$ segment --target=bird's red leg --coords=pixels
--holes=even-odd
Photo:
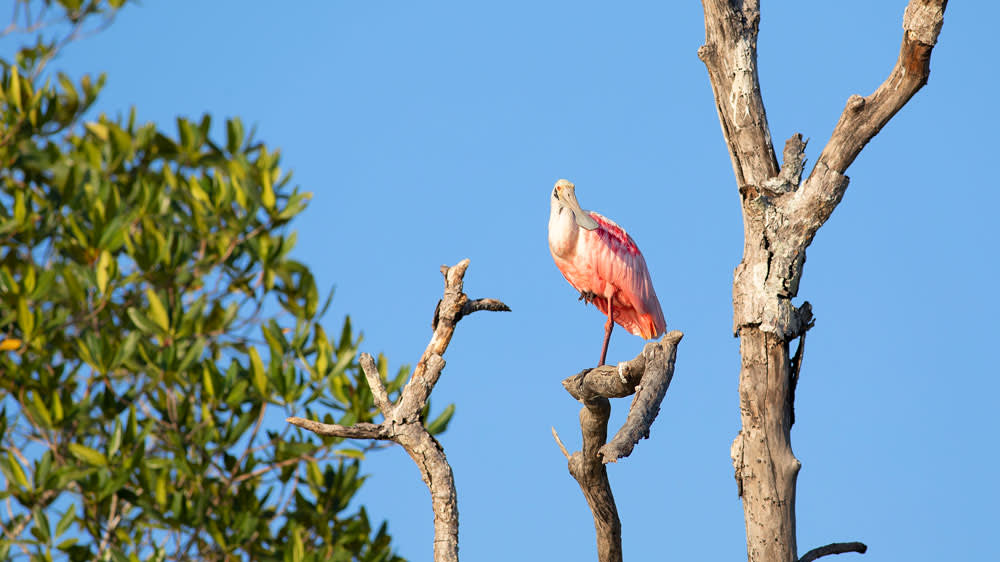
[[[604,365],[611,334],[614,326],[613,315],[613,298],[608,298],[608,319],[605,326],[605,335],[603,343],[600,361],[598,366]]]

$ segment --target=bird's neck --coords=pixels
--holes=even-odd
[[[569,258],[575,251],[579,229],[574,215],[570,208],[563,205],[557,201],[552,202],[548,228],[550,249],[553,255],[565,258]]]

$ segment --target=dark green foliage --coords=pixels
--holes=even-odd
[[[310,195],[291,187],[290,177],[279,169],[279,154],[245,134],[239,119],[227,120],[224,143],[211,139],[211,119],[178,119],[176,133],[137,123],[134,111],[125,119],[99,118],[83,123],[83,115],[99,94],[104,79],[43,78],[42,68],[64,41],[37,41],[0,65],[0,446],[1,502],[11,505],[0,510],[0,558],[147,560],[396,560],[385,525],[373,530],[364,508],[351,513],[347,506],[364,481],[358,464],[372,444],[320,438],[287,425],[282,418],[291,414],[347,424],[374,420],[371,396],[356,359],[359,340],[348,319],[336,337],[328,337],[318,320],[325,309],[308,267],[288,257],[296,238],[286,224],[305,208]],[[70,35],[92,17],[109,18],[122,2],[20,2],[22,8],[64,10]],[[406,369],[388,379],[386,359],[379,357],[378,367],[394,393],[405,383]],[[450,409],[429,425],[443,431],[451,414]]]

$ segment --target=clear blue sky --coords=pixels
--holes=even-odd
[[[465,285],[470,296],[502,298],[515,310],[509,314],[480,314],[463,320],[446,356],[449,363],[434,396],[438,408],[453,401],[459,410],[442,441],[455,470],[459,494],[461,555],[467,560],[593,560],[592,517],[549,432],[554,425],[571,448],[579,448],[577,407],[559,381],[596,361],[604,317],[582,304],[551,262],[546,243],[549,191],[558,177],[575,181],[580,202],[627,227],[644,252],[670,328],[684,331],[675,377],[651,436],[630,458],[608,468],[622,518],[625,559],[738,560],[745,556],[743,521],[728,451],[738,427],[737,342],[731,335],[731,280],[743,243],[738,198],[704,67],[695,55],[705,36],[699,2],[322,2],[148,1],[127,9],[109,30],[69,49],[53,66],[71,72],[106,71],[110,77],[98,109],[114,114],[137,105],[139,119],[171,126],[175,115],[239,116],[259,126],[259,138],[280,149],[298,184],[316,195],[300,221],[297,257],[312,266],[322,286],[337,285],[330,327],[349,314],[365,334],[364,351],[386,353],[393,365],[415,362],[426,343],[441,284],[438,266],[472,258]],[[799,297],[813,302],[818,324],[809,334],[792,443],[803,466],[798,483],[799,552],[834,541],[862,540],[871,547],[860,561],[974,559],[995,551],[1000,487],[997,483],[997,273],[996,95],[995,28],[1000,8],[993,2],[952,2],[933,58],[930,82],[876,138],[848,171],[852,181],[843,202],[811,246]],[[814,163],[849,95],[870,93],[885,77],[898,54],[904,0],[764,3],[760,39],[761,83],[777,147],[795,131],[811,139],[806,156]],[[416,561],[431,559],[432,522],[428,494],[411,462],[400,449],[373,454],[361,498],[375,520],[388,519],[398,552]],[[642,340],[617,330],[608,360],[628,360],[641,349]],[[617,424],[628,403],[615,404]]]

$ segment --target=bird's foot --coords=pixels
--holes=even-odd
[[[589,304],[591,304],[596,297],[597,299],[597,294],[591,291],[581,291],[578,300],[582,300]]]

